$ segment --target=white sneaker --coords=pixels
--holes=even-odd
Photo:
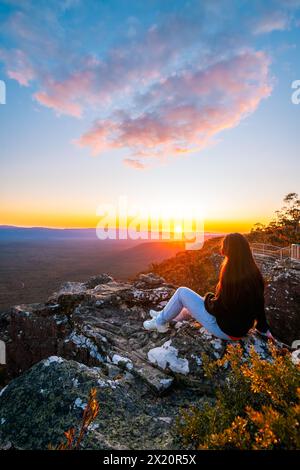
[[[162,311],[156,311],[151,309],[149,312],[149,313],[152,318],[156,318],[161,312]]]
[[[169,327],[169,325],[168,324],[162,325],[157,325],[156,320],[156,318],[152,318],[151,320],[148,320],[143,323],[144,330],[145,329],[149,331],[157,331],[161,333],[164,333],[168,331]]]

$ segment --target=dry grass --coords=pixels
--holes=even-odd
[[[100,407],[96,397],[97,393],[96,389],[92,388],[90,392],[88,402],[84,410],[82,419],[81,424],[77,432],[75,427],[72,427],[64,433],[66,439],[57,445],[58,446],[49,445],[49,450],[78,450],[83,439],[89,429],[90,424],[91,425],[98,415]]]

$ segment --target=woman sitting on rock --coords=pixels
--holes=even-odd
[[[257,330],[263,335],[272,338],[265,316],[264,305],[264,283],[262,275],[254,260],[248,241],[244,236],[238,233],[233,233],[224,237],[222,245],[222,253],[225,257],[221,267],[216,293],[207,293],[204,298],[192,290],[186,287],[178,288],[165,307],[159,312],[150,309],[151,320],[144,321],[144,329],[149,330],[156,330],[163,333],[168,330],[170,320],[180,321],[192,317],[202,325],[209,332],[216,337],[227,340],[238,340],[245,336],[255,324]]]

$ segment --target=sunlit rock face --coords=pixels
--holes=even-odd
[[[93,387],[97,388],[101,411],[84,444],[87,448],[142,448],[146,449],[157,448],[166,449],[175,447],[171,430],[179,408],[194,405],[199,406],[205,400],[213,400],[216,388],[226,381],[227,368],[212,380],[206,377],[203,370],[203,353],[213,362],[223,357],[228,342],[214,337],[195,321],[173,322],[169,331],[163,334],[145,331],[142,326],[150,308],[160,310],[176,289],[155,274],[143,274],[131,282],[119,282],[106,275],[97,276],[85,283],[67,283],[44,304],[21,305],[13,308],[10,314],[2,318],[1,333],[6,339],[8,384],[0,395],[0,445],[21,448],[46,448],[49,443],[56,444],[64,433],[82,414],[89,389]],[[262,358],[269,360],[271,356],[267,342],[253,331],[240,343],[244,357],[248,357],[252,345]],[[293,361],[298,360],[298,354],[293,354]]]

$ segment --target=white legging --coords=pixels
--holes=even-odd
[[[179,287],[176,291],[167,304],[159,314],[156,320],[158,325],[163,325],[173,319],[181,320],[191,316],[196,320],[209,332],[216,337],[227,340],[231,339],[227,334],[222,331],[218,325],[214,316],[207,312],[204,303],[204,298],[192,290],[186,287]]]

